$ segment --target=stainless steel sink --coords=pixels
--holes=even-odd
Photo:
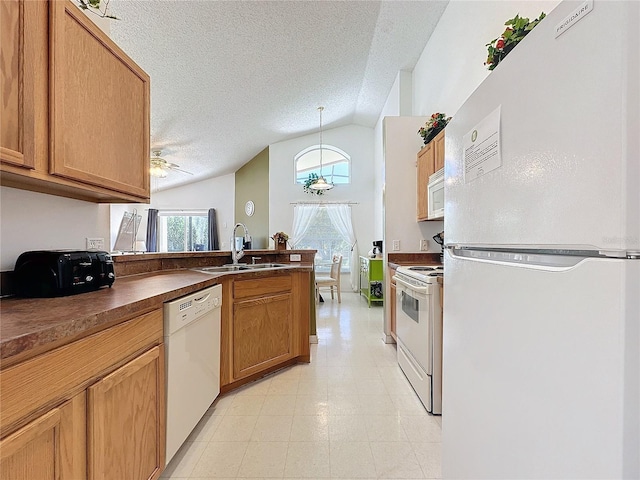
[[[278,269],[291,267],[287,264],[271,263],[263,263],[261,264],[242,264],[217,266],[194,268],[193,270],[205,273],[213,274],[217,273],[234,272],[252,270],[257,270]]]
[[[217,266],[196,268],[192,269],[204,273],[215,273],[232,272],[239,271],[248,270],[247,265],[226,265],[222,266]]]
[[[287,264],[269,263],[264,263],[260,264],[248,264],[245,266],[249,269],[269,269],[286,268],[291,266]]]

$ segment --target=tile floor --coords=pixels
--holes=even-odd
[[[312,363],[293,366],[218,398],[164,472],[162,478],[180,479],[259,478],[295,478],[318,479],[341,478],[428,479],[441,477],[441,417],[428,415],[396,363],[396,346],[382,343],[382,308],[374,305],[369,309],[364,299],[355,294],[343,293],[341,305],[329,298],[318,306],[318,345],[312,345]]]

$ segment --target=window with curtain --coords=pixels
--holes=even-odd
[[[293,248],[307,248],[317,250],[315,261],[317,272],[329,271],[332,255],[337,254],[343,255],[342,272],[349,274],[352,289],[356,290],[358,282],[357,261],[358,256],[356,239],[351,219],[351,207],[346,204],[314,204],[300,204],[295,206],[292,240]]]
[[[343,256],[342,269],[342,273],[349,273],[351,269],[349,258],[350,257],[351,245],[340,233],[333,224],[329,216],[326,208],[319,208],[307,231],[297,244],[295,248],[306,249],[313,249],[317,250],[315,260],[316,266],[316,272],[329,272],[333,254],[338,254]]]
[[[200,251],[208,250],[209,240],[209,230],[208,211],[181,212],[161,211],[158,216],[158,251],[163,252]]]

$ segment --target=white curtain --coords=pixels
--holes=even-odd
[[[297,244],[303,239],[311,224],[319,210],[320,206],[319,204],[301,204],[295,206],[294,211],[292,238],[290,243],[291,247],[295,249]]]
[[[341,235],[351,246],[350,271],[350,281],[353,291],[358,291],[358,286],[359,264],[358,259],[357,242],[352,224],[351,209],[348,204],[329,204],[325,206],[329,217],[332,223]]]

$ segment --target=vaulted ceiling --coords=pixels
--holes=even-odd
[[[191,172],[193,176],[174,171],[155,185],[157,190],[234,172],[270,144],[318,131],[319,122],[317,106],[324,105],[323,123],[325,129],[351,124],[374,127],[399,70],[412,70],[446,5],[444,1],[320,1],[112,0],[109,11],[120,19],[111,22],[111,36],[151,77],[151,146],[162,150],[162,157]]]

